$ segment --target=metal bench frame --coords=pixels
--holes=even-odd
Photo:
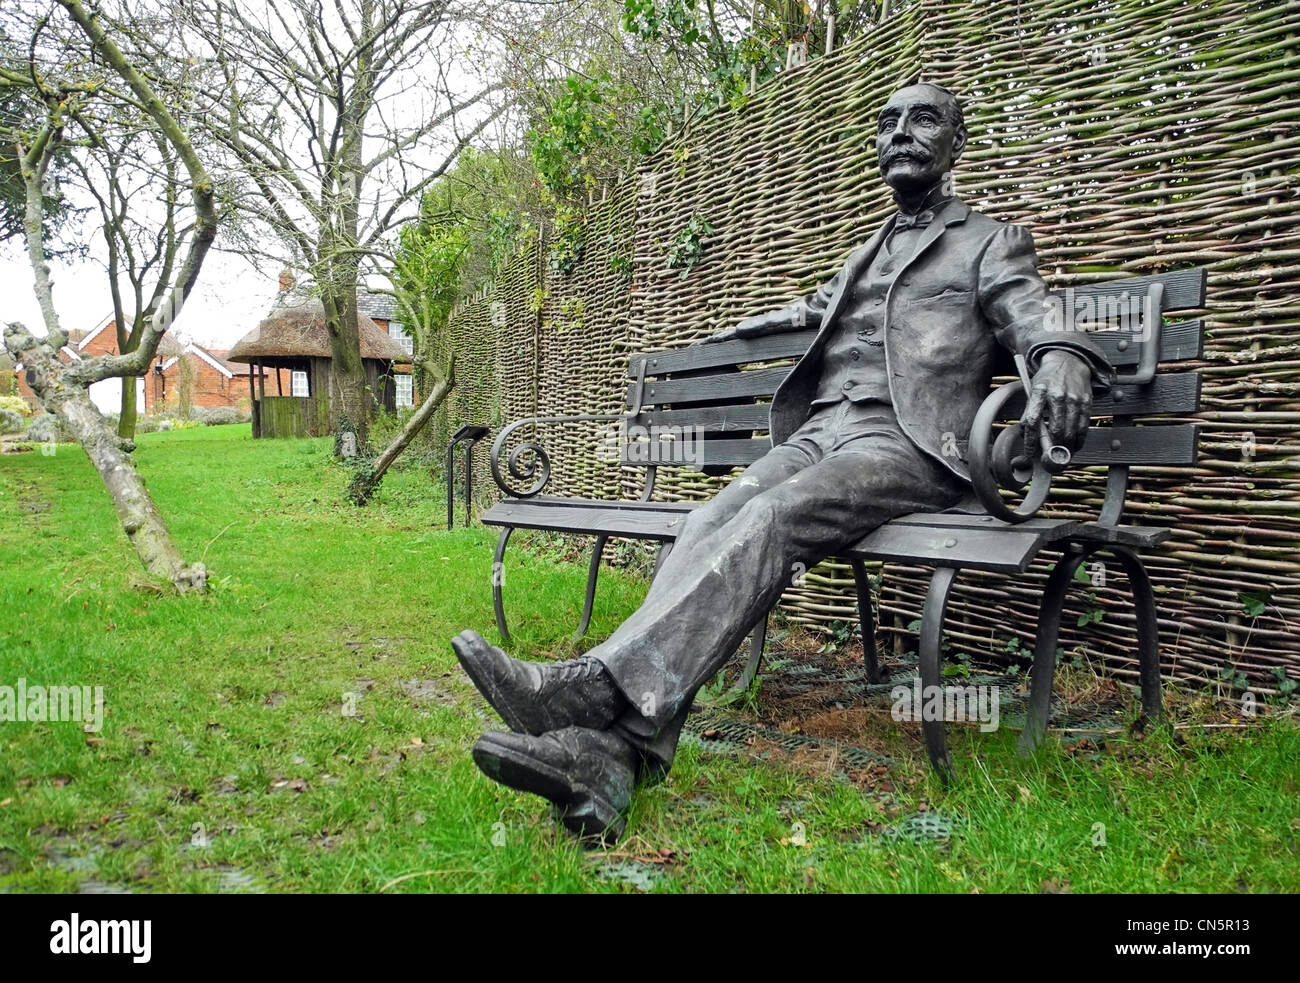
[[[992,423],[1015,418],[1025,399],[1018,380],[992,390],[977,415],[970,442],[971,474],[985,512],[914,513],[892,520],[838,554],[851,564],[855,579],[866,675],[871,683],[881,682],[867,560],[934,566],[924,604],[919,644],[919,671],[923,686],[942,686],[941,630],[951,589],[961,568],[1008,573],[1023,572],[1044,548],[1062,551],[1041,598],[1031,678],[1030,710],[1020,744],[1025,751],[1038,746],[1048,722],[1058,634],[1067,591],[1079,564],[1103,550],[1118,558],[1129,580],[1137,617],[1137,650],[1144,719],[1158,722],[1162,714],[1157,619],[1151,584],[1138,552],[1167,540],[1169,529],[1120,525],[1131,466],[1193,464],[1198,450],[1195,424],[1142,425],[1138,420],[1163,415],[1185,416],[1199,410],[1201,381],[1198,372],[1157,372],[1157,364],[1200,359],[1204,329],[1200,319],[1164,325],[1163,313],[1204,309],[1206,273],[1195,268],[1053,292],[1072,316],[1082,305],[1126,295],[1143,311],[1140,321],[1116,330],[1106,318],[1093,318],[1093,334],[1120,374],[1115,387],[1094,395],[1092,417],[1111,419],[1110,427],[1092,426],[1070,466],[1107,466],[1107,484],[1102,508],[1096,521],[1020,516],[999,498],[996,474],[1008,485],[1006,460],[997,469]],[[584,636],[590,624],[601,557],[610,537],[659,540],[658,570],[692,504],[651,502],[659,467],[678,466],[672,442],[620,442],[620,464],[646,466],[646,478],[638,501],[615,501],[541,496],[552,475],[549,454],[536,440],[516,445],[505,460],[510,479],[530,483],[518,489],[501,472],[501,453],[520,428],[583,422],[620,423],[644,427],[703,427],[709,474],[726,474],[757,459],[772,446],[766,436],[766,403],[790,367],[752,368],[767,362],[797,359],[813,340],[814,330],[632,356],[628,365],[629,385],[625,413],[527,418],[501,429],[491,450],[490,469],[506,498],[482,516],[484,524],[502,527],[494,556],[493,597],[498,630],[509,641],[500,573],[508,540],[516,527],[595,535],[582,614],[574,639]],[[953,776],[944,720],[922,720],[929,758],[945,779]],[[769,613],[753,629],[748,661],[737,689],[749,687],[761,663]],[[1031,513],[1047,492],[1040,469],[1024,496]]]

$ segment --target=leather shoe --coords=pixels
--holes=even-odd
[[[626,706],[626,701],[600,662],[594,658],[584,657],[557,663],[530,663],[511,658],[499,648],[488,644],[477,632],[466,630],[452,640],[452,646],[460,663],[478,690],[514,732],[536,735],[573,726],[603,729],[616,719]]]
[[[614,841],[627,825],[623,814],[630,803],[635,779],[635,751],[624,741],[610,732],[578,727],[571,727],[537,736],[491,731],[483,734],[473,748],[473,759],[486,776],[510,788],[539,795],[553,802],[563,825],[578,836]]]

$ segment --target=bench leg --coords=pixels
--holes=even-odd
[[[1162,700],[1158,645],[1158,628],[1153,590],[1144,566],[1137,554],[1125,547],[1099,545],[1065,556],[1057,564],[1048,580],[1040,610],[1038,631],[1031,680],[1030,708],[1020,742],[1021,751],[1026,752],[1036,748],[1045,733],[1049,715],[1056,648],[1065,597],[1076,570],[1082,562],[1094,553],[1108,548],[1124,566],[1134,600],[1138,635],[1138,651],[1144,720],[1155,724],[1162,719]]]
[[[875,620],[872,605],[870,583],[867,577],[863,561],[854,559],[851,562],[857,593],[857,600],[862,637],[864,665],[868,682],[874,685],[883,682],[878,661],[875,634]]]
[[[499,537],[493,560],[492,573],[492,587],[493,603],[498,631],[505,642],[510,643],[510,637],[505,617],[502,592],[504,576],[503,558],[507,544],[514,527],[503,527]]]
[[[1144,722],[1157,725],[1163,718],[1159,652],[1158,628],[1154,595],[1149,577],[1139,556],[1129,548],[1112,547],[1111,552],[1119,558],[1125,569],[1135,605],[1138,639],[1138,650]]]
[[[609,537],[601,534],[596,539],[589,565],[588,577],[585,596],[584,607],[580,623],[572,639],[576,641],[584,636],[589,626],[592,614],[596,587],[602,554]]]
[[[1066,553],[1056,564],[1046,583],[1040,604],[1037,635],[1030,681],[1031,691],[1025,726],[1019,744],[1022,754],[1037,747],[1045,732],[1050,710],[1052,686],[1055,668],[1055,655],[1064,604],[1069,587],[1079,566],[1094,550],[1082,549],[1077,552]]]
[[[957,568],[941,567],[933,571],[924,606],[919,647],[919,667],[924,692],[937,692],[942,685],[941,646],[944,619],[949,594],[957,573]],[[950,784],[955,776],[946,740],[945,721],[941,718],[936,720],[928,719],[923,715],[922,726],[928,752],[932,765],[939,774],[945,785]],[[916,708],[914,712],[920,712],[921,708]]]
[[[755,625],[751,634],[750,655],[740,680],[733,689],[732,693],[741,693],[748,690],[756,677],[762,658],[765,645],[767,629],[770,616],[770,611]]]

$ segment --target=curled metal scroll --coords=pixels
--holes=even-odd
[[[551,474],[550,458],[544,447],[540,443],[529,442],[516,446],[509,454],[507,460],[507,470],[512,478],[521,481],[528,481],[541,472],[531,486],[521,491],[510,488],[503,480],[498,470],[494,470],[494,477],[501,486],[517,497],[530,497],[537,494],[548,484]],[[521,465],[520,461],[524,454],[532,455],[525,465]]]
[[[989,513],[1008,522],[1018,523],[1034,517],[1046,500],[1051,486],[1052,474],[1039,455],[1028,456],[1025,452],[1016,427],[1006,428],[995,436],[994,425],[1001,416],[1003,409],[1012,398],[1026,391],[1021,382],[1011,382],[997,389],[983,401],[973,423],[968,446],[971,480],[978,498]],[[1028,489],[1020,507],[1010,508],[998,492],[1000,487],[1018,490],[1028,485]]]
[[[514,447],[506,457],[506,470],[513,481],[531,482],[523,491],[511,485],[502,474],[501,463],[501,454],[509,437],[519,428],[547,423],[590,422],[610,422],[623,419],[622,415],[600,415],[587,415],[526,418],[512,423],[500,431],[491,448],[489,460],[490,471],[496,483],[507,495],[517,498],[527,498],[535,496],[548,485],[551,475],[551,459],[544,446],[534,440]]]

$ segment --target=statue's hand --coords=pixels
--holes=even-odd
[[[739,339],[748,340],[764,336],[785,329],[787,311],[778,311],[751,316],[740,321],[734,328],[728,329],[704,339],[701,343],[717,343]]]
[[[1043,354],[1038,369],[1031,379],[1031,390],[1020,422],[1027,446],[1036,438],[1045,452],[1052,444],[1062,444],[1074,451],[1079,447],[1089,424],[1092,399],[1090,366],[1082,358],[1062,350],[1052,350]]]
[[[699,341],[698,344],[708,344],[719,343],[733,340],[737,338],[737,332],[735,328],[729,328]]]

